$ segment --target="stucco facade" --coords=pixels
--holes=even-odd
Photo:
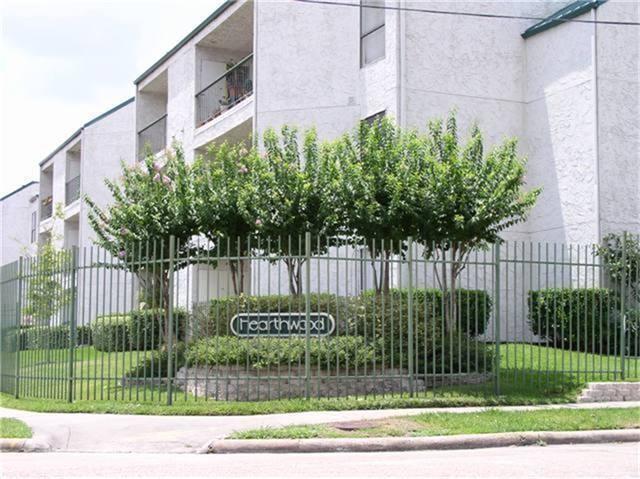
[[[33,181],[22,186],[16,190],[0,198],[0,266],[16,261],[31,250],[37,238],[38,206],[38,198],[39,186],[37,182]]]
[[[405,127],[424,129],[428,121],[456,110],[462,135],[476,122],[482,129],[489,148],[507,137],[518,137],[520,151],[528,160],[527,187],[542,187],[542,193],[528,220],[508,230],[504,237],[512,240],[592,244],[610,232],[640,230],[640,29],[592,22],[597,21],[640,21],[640,5],[622,0],[582,2],[579,18],[593,23],[568,22],[536,29],[536,18],[546,18],[569,2],[431,2],[403,0],[385,2],[393,8],[384,11],[384,56],[363,66],[361,42],[361,10],[350,1],[336,0],[335,4],[302,3],[291,0],[229,0],[135,80],[135,101],[128,101],[82,127],[41,164],[40,200],[62,205],[64,218],[57,222],[42,216],[38,233],[46,236],[53,229],[63,246],[90,246],[94,237],[86,219],[86,206],[80,201],[66,202],[67,181],[79,174],[79,193],[89,195],[101,206],[110,200],[103,179],[118,176],[121,160],[131,164],[150,147],[157,154],[174,141],[181,142],[188,162],[214,142],[237,142],[260,137],[265,130],[288,124],[304,128],[316,127],[321,139],[332,139],[352,129],[359,121],[383,112]],[[220,264],[216,271],[203,267],[180,273],[180,303],[228,289],[228,265]],[[253,292],[287,292],[286,281],[273,266],[256,262],[245,277]],[[372,287],[365,271],[338,271],[326,273],[341,276],[349,287],[329,280],[313,268],[314,287],[342,292]],[[526,19],[441,15],[415,10],[433,10],[530,17]],[[398,284],[408,278],[394,270],[393,278]],[[515,295],[514,302],[524,304],[522,295]],[[359,252],[335,251],[345,255]]]

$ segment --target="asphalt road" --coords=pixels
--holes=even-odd
[[[640,478],[640,444],[628,443],[623,444],[609,444],[517,447],[460,451],[435,451],[375,453],[212,455],[176,454],[43,453],[29,454],[14,453],[2,454],[0,474],[4,478],[53,477],[173,477],[254,477],[302,477],[306,478],[327,477],[386,477],[430,477],[475,477],[508,478],[528,477],[587,478]]]

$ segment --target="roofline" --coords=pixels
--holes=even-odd
[[[134,101],[135,97],[132,97],[115,106],[103,113],[95,117],[87,122],[78,129],[69,137],[61,144],[56,148],[39,163],[39,166],[41,166],[48,161],[78,136],[80,135],[85,128],[97,122]]]
[[[213,21],[226,11],[226,10],[238,0],[225,0],[225,2],[219,7],[176,45],[166,53],[157,61],[134,80],[134,84],[137,85],[157,69],[162,64],[205,28]]]
[[[526,39],[540,33],[550,29],[560,24],[566,23],[566,21],[579,16],[593,9],[597,9],[600,5],[604,4],[607,0],[578,0],[569,4],[537,23],[528,28],[521,34],[522,38]]]
[[[14,195],[26,188],[40,182],[34,180],[23,185],[11,192],[1,197],[0,196],[0,201],[2,201],[13,195]]]

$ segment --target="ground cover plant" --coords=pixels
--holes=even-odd
[[[24,422],[14,418],[0,418],[0,438],[30,438],[32,434],[31,428],[24,423]]]

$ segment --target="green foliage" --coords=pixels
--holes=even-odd
[[[456,117],[453,113],[447,118],[445,126],[441,120],[430,121],[426,138],[426,152],[431,161],[424,163],[428,172],[420,177],[425,181],[419,185],[417,198],[412,199],[417,218],[424,218],[418,234],[413,235],[428,247],[435,243],[436,248],[447,250],[457,243],[459,249],[458,256],[462,261],[472,248],[490,243],[501,243],[500,233],[512,226],[525,220],[528,213],[535,203],[540,192],[538,188],[525,192],[525,160],[517,156],[517,140],[509,139],[485,154],[481,130],[476,126],[472,127],[470,140],[465,144],[460,144]]]
[[[265,171],[264,162],[255,148],[248,148],[242,144],[232,145],[225,143],[221,145],[215,144],[208,149],[205,155],[196,158],[193,166],[195,199],[194,218],[200,231],[214,246],[221,257],[246,256],[249,250],[248,242],[260,224],[258,202],[260,194],[264,194],[260,187],[264,182]],[[241,294],[244,289],[245,259],[229,262],[232,276],[234,294]]]
[[[299,365],[304,365],[305,357],[305,337],[277,338],[272,337],[256,339],[239,338],[227,336],[223,337],[201,339],[191,344],[186,350],[186,361],[188,366],[244,366],[260,369],[278,366]],[[328,365],[332,368],[338,367],[342,369],[360,367],[367,363],[371,363],[374,357],[374,346],[366,343],[364,338],[356,336],[343,336],[321,339],[313,338],[310,343],[310,357],[311,365],[315,367],[322,367]]]
[[[146,350],[157,349],[162,345],[163,339],[162,335],[164,322],[166,315],[164,310],[154,309],[142,309],[129,312],[128,332],[131,348],[135,350]],[[184,341],[187,318],[187,314],[185,310],[175,308],[173,312],[174,336],[179,341]]]
[[[29,322],[36,325],[48,325],[56,318],[68,314],[68,307],[72,299],[72,289],[68,277],[73,265],[72,260],[72,252],[59,249],[55,246],[56,238],[52,237],[40,245],[35,256],[27,259],[24,265],[25,303],[22,312]]]
[[[97,236],[97,243],[109,252],[113,257],[121,259],[130,271],[137,271],[145,268],[145,261],[152,261],[166,258],[168,251],[168,240],[171,235],[175,236],[178,246],[178,255],[187,256],[190,250],[189,239],[198,232],[194,207],[195,200],[194,195],[192,168],[185,162],[183,149],[176,146],[160,159],[149,153],[143,161],[130,166],[122,163],[122,175],[118,181],[108,179],[104,181],[113,197],[108,206],[103,209],[88,197],[84,198],[89,207],[88,216],[89,222]],[[158,263],[156,267],[161,270],[164,263]]]
[[[640,307],[640,237],[634,236],[627,233],[619,234],[612,233],[604,237],[601,245],[597,247],[596,253],[604,262],[605,268],[612,286],[619,290],[621,289],[623,277],[628,299]],[[623,252],[623,235],[625,236],[624,241],[624,255]]]
[[[298,144],[297,129],[284,126],[279,135],[272,130],[267,130],[264,135],[264,173],[256,176],[251,184],[257,187],[255,198],[258,203],[259,219],[258,231],[265,237],[270,239],[268,254],[283,256],[289,277],[289,286],[291,294],[299,294],[301,290],[301,274],[305,251],[304,241],[300,240],[308,231],[311,235],[311,254],[325,253],[327,245],[326,238],[335,235],[338,224],[338,217],[335,209],[337,190],[336,180],[338,176],[335,162],[331,161],[329,145],[319,146],[316,131],[310,130],[305,133],[302,148]]]
[[[20,331],[19,344],[21,350],[50,349],[61,349],[69,347],[69,325],[60,325],[58,326],[21,326]]]
[[[146,354],[142,360],[135,366],[130,369],[126,374],[127,377],[134,378],[164,378],[168,377],[168,365],[169,353],[167,347],[160,350],[154,350]],[[185,364],[185,344],[182,342],[175,344],[173,349],[174,353],[173,361],[174,369],[178,369]]]
[[[104,316],[96,318],[91,324],[91,328],[94,347],[99,351],[111,352],[120,351],[128,351],[130,346],[129,331],[129,317],[125,315],[112,315],[110,316]]]
[[[51,349],[61,349],[69,347],[70,332],[69,325],[60,325],[56,326],[21,326],[19,335],[19,340],[20,350]],[[92,345],[91,331],[89,325],[83,325],[76,328],[76,346]]]
[[[601,288],[585,289],[557,288],[559,289],[546,289],[529,292],[529,321],[533,332],[537,335],[550,341],[552,345],[571,350],[607,354],[615,354],[619,349],[620,320],[618,312],[619,304],[619,297],[610,290]]]

